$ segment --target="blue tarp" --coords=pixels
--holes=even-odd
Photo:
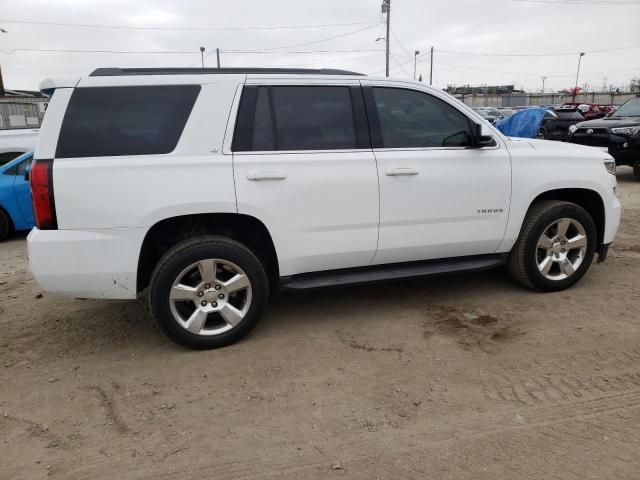
[[[547,109],[543,108],[528,108],[519,111],[508,117],[497,122],[495,127],[505,135],[514,137],[535,138],[539,131],[542,121]]]

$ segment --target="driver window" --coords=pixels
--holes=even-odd
[[[373,94],[379,118],[384,148],[448,147],[463,147],[471,145],[471,133],[469,121],[466,116],[450,105],[437,98],[422,92],[397,88],[373,87]]]

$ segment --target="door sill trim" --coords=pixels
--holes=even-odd
[[[396,263],[362,267],[314,272],[282,277],[280,278],[279,287],[281,291],[294,291],[366,284],[405,279],[419,278],[459,273],[475,272],[500,267],[506,263],[507,254],[476,255],[415,262]]]

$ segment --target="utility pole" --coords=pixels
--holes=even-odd
[[[4,84],[2,75],[1,66],[0,69],[0,96],[4,96],[5,94]],[[4,33],[3,34],[9,33],[5,29],[0,27],[0,33]]]
[[[383,0],[382,9],[382,13],[386,13],[386,35],[385,39],[386,43],[386,56],[385,67],[386,77],[389,77],[390,52],[390,24],[391,4],[391,0]]]
[[[205,47],[201,46],[200,48],[201,56],[201,68],[205,69],[204,68],[204,57]]]
[[[414,56],[414,66],[413,79],[416,80],[417,58],[417,57],[420,53],[420,51],[416,50],[415,49]]]
[[[573,96],[573,102],[575,102],[578,86],[579,75],[581,62],[581,58],[585,55],[585,52],[580,52],[579,57],[577,72],[576,79]]]
[[[433,61],[434,51],[434,47],[432,46],[430,50],[430,78],[429,85],[431,86],[433,82]]]
[[[220,52],[219,48],[216,48],[217,67],[219,70],[220,66]]]
[[[542,81],[542,93],[546,92],[545,91],[545,82],[548,77],[547,76],[543,76],[541,77]]]

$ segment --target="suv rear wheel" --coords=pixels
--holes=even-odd
[[[507,266],[510,273],[520,283],[540,291],[556,291],[565,289],[573,285],[585,274],[592,262],[596,246],[596,229],[593,220],[587,211],[575,204],[566,202],[549,200],[540,202],[533,206],[525,219],[519,238],[509,255]]]
[[[227,237],[215,236],[202,236],[180,243],[169,250],[158,263],[151,277],[149,300],[151,313],[159,328],[172,340],[186,347],[200,349],[223,347],[233,343],[246,336],[257,323],[265,307],[268,296],[268,282],[264,268],[255,255],[243,245]]]
[[[640,163],[637,163],[633,168],[633,172],[636,179],[636,180],[640,181]]]

